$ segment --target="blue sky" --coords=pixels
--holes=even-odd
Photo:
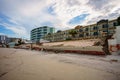
[[[73,28],[77,25],[86,25],[94,23],[100,20],[101,19],[113,19],[118,17],[119,15],[120,17],[120,9],[119,0],[0,0],[0,34],[9,36],[10,37],[18,37],[28,39],[30,38],[30,32],[33,28],[42,26],[46,26],[55,27],[57,31],[58,30],[64,30]]]
[[[71,24],[81,24],[84,20],[89,14],[81,14],[83,15],[79,15],[77,16],[72,18],[68,23]]]
[[[0,32],[3,34],[8,34],[10,36],[16,34],[14,32],[10,30],[5,28],[5,27],[1,25],[0,28]]]

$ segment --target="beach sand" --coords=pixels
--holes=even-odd
[[[114,58],[115,57],[104,57],[85,55],[61,54],[55,54],[51,52],[32,51],[30,50],[4,48],[0,48],[0,80],[120,80],[120,58],[119,56]]]

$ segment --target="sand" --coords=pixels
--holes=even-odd
[[[95,42],[101,41],[98,39],[89,39],[87,40],[81,40],[67,41],[57,42],[43,43],[43,46],[60,46],[73,47],[82,47],[93,46]]]
[[[120,70],[119,72],[120,64],[120,58],[119,56],[115,57],[102,57],[94,56],[82,55],[64,54],[55,54],[51,52],[32,51],[28,50],[19,49],[1,48],[0,49],[0,80],[120,80]],[[111,70],[113,71],[108,71]]]

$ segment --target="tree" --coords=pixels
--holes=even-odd
[[[120,25],[120,15],[117,19],[118,25]]]
[[[51,35],[51,33],[48,33],[48,35]]]
[[[67,41],[72,39],[69,37],[65,39],[67,40]]]
[[[18,42],[19,45],[23,44],[22,43],[22,39],[19,39]]]
[[[104,19],[103,19],[99,21],[98,20],[97,24],[106,23],[108,23],[108,20]]]
[[[51,37],[53,35],[50,33],[48,33],[47,36]]]
[[[78,25],[74,28],[77,29],[79,29],[83,27],[84,26]]]
[[[71,37],[76,37],[74,36],[78,33],[77,32],[76,30],[71,30],[70,29],[69,34],[73,36]]]
[[[17,44],[14,45],[17,46],[18,46],[22,44],[25,44],[24,40],[23,42],[22,39],[19,39]]]
[[[56,32],[59,33],[63,31],[59,30]]]

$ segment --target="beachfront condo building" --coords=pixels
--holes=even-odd
[[[79,25],[77,26],[73,29],[63,31],[51,34],[48,34],[43,37],[43,39],[50,41],[54,41],[52,42],[57,41],[71,40],[82,39],[87,39],[102,38],[108,36],[112,35],[111,36],[115,33],[116,26],[117,27],[119,24],[120,26],[120,17],[116,18],[118,19],[110,20],[108,20],[104,19],[97,22],[97,23],[84,26],[79,26]],[[72,31],[74,33],[69,33]]]
[[[46,26],[41,27],[35,28],[31,30],[31,41],[34,42],[39,42],[41,38],[45,35],[49,33],[54,33],[55,32],[55,28]]]

